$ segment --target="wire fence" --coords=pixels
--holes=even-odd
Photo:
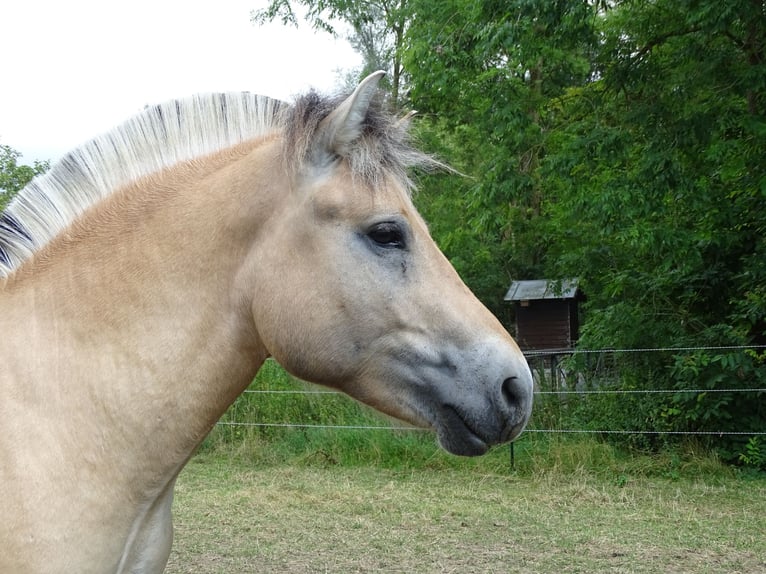
[[[742,385],[730,388],[608,388],[608,384],[591,383],[587,388],[583,383],[583,372],[571,368],[572,358],[594,356],[611,358],[615,364],[605,367],[602,360],[593,370],[602,381],[609,380],[610,374],[604,371],[614,370],[618,362],[613,359],[621,354],[658,353],[674,353],[764,351],[766,345],[745,346],[665,347],[626,349],[564,349],[524,352],[535,376],[536,388],[534,393],[538,400],[556,398],[563,402],[571,397],[606,396],[611,395],[617,397],[635,395],[679,395],[700,397],[709,394],[725,394],[752,396],[754,400],[766,400],[766,386],[749,387]],[[525,432],[543,434],[634,435],[661,436],[749,436],[766,436],[766,420],[762,429],[758,430],[674,430],[562,428],[528,428]],[[284,421],[274,422],[255,420],[231,420],[218,421],[218,426],[235,427],[290,428],[299,429],[421,431],[418,427],[393,424],[335,424],[319,422]],[[343,392],[312,388],[295,388],[291,389],[247,389],[244,395],[274,395],[345,396]]]

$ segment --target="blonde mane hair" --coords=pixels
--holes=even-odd
[[[5,277],[67,227],[88,208],[122,187],[143,177],[180,163],[218,151],[271,132],[278,127],[280,112],[288,106],[284,102],[248,93],[198,95],[187,99],[170,101],[147,109],[130,120],[68,153],[46,173],[36,178],[17,194],[0,216],[0,278]]]
[[[183,162],[204,156],[279,130],[285,134],[283,154],[286,169],[295,172],[309,158],[312,139],[321,122],[342,100],[341,96],[323,97],[312,91],[296,100],[294,105],[248,93],[209,94],[171,101],[149,108],[111,131],[90,141],[66,155],[46,173],[36,178],[20,191],[0,215],[0,280],[6,277],[71,224],[87,209],[117,190],[141,178]],[[411,167],[444,168],[443,164],[410,146],[408,132],[409,116],[399,120],[386,111],[382,101],[378,100],[369,107],[360,136],[352,148],[343,151],[354,175],[373,187],[386,175],[394,176],[410,190],[413,186],[407,174]]]

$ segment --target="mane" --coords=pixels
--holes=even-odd
[[[68,153],[46,173],[36,178],[20,191],[0,215],[0,280],[6,277],[72,223],[87,209],[119,189],[141,178],[183,162],[225,149],[276,130],[285,130],[283,156],[288,170],[297,171],[309,157],[312,139],[322,120],[345,98],[341,96],[324,97],[313,91],[298,98],[293,106],[262,96],[244,93],[202,95],[183,100],[174,100],[148,109],[109,132]],[[399,120],[385,110],[382,101],[378,100],[371,105],[364,122],[361,135],[352,148],[343,152],[355,177],[373,186],[385,176],[393,176],[411,190],[415,187],[407,174],[412,167],[445,168],[443,164],[410,146],[408,132],[409,117]]]
[[[69,152],[46,173],[36,178],[18,193],[0,215],[0,279],[8,275],[80,216],[84,211],[120,188],[143,177],[180,163],[228,148],[272,131],[278,127],[280,111],[288,105],[277,100],[248,93],[198,95],[184,100],[175,100],[151,107],[114,129]]]

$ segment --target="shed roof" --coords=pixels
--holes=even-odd
[[[542,300],[547,299],[572,299],[577,297],[578,287],[579,282],[576,278],[557,281],[544,279],[536,280],[514,281],[503,299],[506,301]]]

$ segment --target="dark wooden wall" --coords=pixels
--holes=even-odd
[[[515,302],[516,322],[516,339],[522,350],[555,349],[568,349],[572,347],[577,339],[579,326],[577,319],[576,301],[572,299],[567,300],[555,299]]]

